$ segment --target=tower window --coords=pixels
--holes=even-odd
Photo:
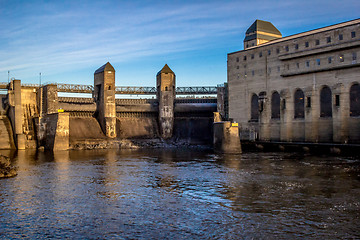
[[[309,95],[307,98],[306,106],[307,108],[311,108],[311,98]]]
[[[271,54],[271,50],[268,50],[268,54],[270,57]]]
[[[316,45],[319,45],[320,44],[320,40],[317,39],[315,42]]]
[[[332,57],[328,57],[328,62],[329,64],[332,63]]]
[[[355,32],[351,32],[351,37],[354,38],[356,37],[356,33]]]
[[[262,52],[260,52],[259,55],[259,57],[262,57]]]
[[[246,61],[247,59],[246,55],[245,57],[244,55],[243,60]]]
[[[239,57],[237,57],[236,60],[236,62],[239,62]]]
[[[309,42],[305,42],[305,47],[309,47]]]
[[[280,49],[278,47],[276,50],[277,55],[278,54],[280,53]]]
[[[331,37],[327,37],[327,43],[330,43],[331,41]]]
[[[340,95],[335,95],[335,106],[338,106],[336,107],[340,106]]]
[[[320,59],[316,59],[317,66],[318,65],[320,65],[321,61],[320,63]]]
[[[339,40],[343,40],[343,35],[341,34],[339,34]]]
[[[306,67],[310,67],[310,61],[306,61]]]
[[[251,59],[254,59],[254,54],[251,54]]]
[[[357,60],[357,54],[358,53],[354,52],[352,54],[352,60]]]
[[[286,45],[285,49],[288,53],[289,50],[289,47],[287,46]]]
[[[297,44],[295,44],[295,50],[298,50],[299,49],[299,45]]]

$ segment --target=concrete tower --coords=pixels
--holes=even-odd
[[[159,102],[159,122],[160,134],[163,139],[167,139],[171,138],[173,133],[174,115],[174,111],[175,89],[175,75],[173,71],[169,67],[166,63],[165,66],[157,74],[157,98]]]
[[[116,137],[116,117],[115,94],[115,71],[112,65],[108,62],[94,72],[94,91],[93,96],[96,102],[97,106],[96,115],[99,122],[103,131],[107,137],[114,138]]]
[[[246,32],[246,36],[244,40],[244,49],[246,49],[250,47],[259,45],[270,41],[282,37],[282,35],[278,29],[271,23],[266,21],[258,20],[256,20],[248,29]]]

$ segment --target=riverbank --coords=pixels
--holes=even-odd
[[[176,148],[211,148],[211,146],[200,142],[194,142],[190,143],[186,141],[180,140],[173,140],[151,139],[131,139],[113,140],[96,139],[92,140],[79,140],[70,142],[69,148],[73,150],[80,150],[103,149],[145,149]]]
[[[255,151],[268,152],[296,152],[305,153],[313,155],[323,155],[321,154],[330,155],[345,155],[360,156],[360,144],[347,144],[325,143],[317,143],[295,142],[273,142],[255,141],[257,142],[249,141],[242,141],[241,143],[244,151],[251,152]]]
[[[6,157],[7,156],[0,155],[0,178],[7,178],[16,176],[17,174],[16,170],[11,165],[10,158]]]

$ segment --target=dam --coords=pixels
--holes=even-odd
[[[109,141],[125,139],[150,139],[177,140],[184,141],[190,144],[211,144],[212,137],[213,112],[220,112],[221,116],[226,116],[226,91],[225,86],[206,87],[176,87],[175,74],[167,64],[156,74],[156,87],[121,87],[115,86],[115,68],[108,62],[94,72],[94,85],[54,84],[37,85],[33,84],[22,84],[20,80],[13,79],[8,83],[0,83],[0,89],[7,90],[6,94],[1,95],[0,124],[0,149],[31,149],[44,147],[45,149],[58,150],[69,150],[74,143],[90,140],[94,142]],[[115,98],[117,94],[149,96],[141,99],[127,98]],[[78,97],[82,93],[89,93],[92,97]],[[72,93],[72,96],[63,96],[62,93]],[[179,98],[180,95],[188,97]]]

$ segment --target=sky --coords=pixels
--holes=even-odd
[[[0,0],[0,82],[8,82],[8,70],[11,78],[20,79],[24,83],[39,83],[41,74],[41,83],[93,84],[93,75],[95,70],[107,62],[111,63],[116,71],[116,86],[155,86],[156,74],[166,63],[176,73],[176,86],[214,86],[227,81],[227,54],[236,51],[243,50],[243,41],[247,28],[257,19],[271,22],[286,36],[342,22],[360,18],[360,0],[294,0],[279,1],[275,0],[229,1],[225,0],[211,1],[184,0],[180,1],[116,0],[81,1],[75,0],[65,1],[26,0],[22,1],[12,0]]]

